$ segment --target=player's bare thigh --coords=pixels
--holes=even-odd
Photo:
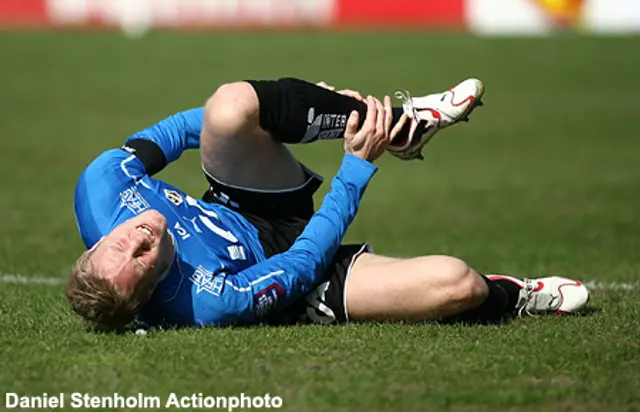
[[[252,86],[244,81],[222,85],[207,102],[201,137],[201,157],[203,170],[216,179],[228,184],[250,188],[266,190],[288,189],[304,183],[304,173],[299,163],[286,147],[272,138],[269,134],[260,127],[259,116],[259,100]]]
[[[397,259],[365,253],[358,257],[351,267],[346,287],[347,294],[346,305],[350,320],[401,321],[417,321],[441,318],[457,314],[480,305],[488,294],[487,285],[481,277],[463,261],[452,257],[435,255],[409,259]]]

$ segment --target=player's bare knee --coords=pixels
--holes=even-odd
[[[460,259],[447,256],[437,256],[437,262],[438,274],[442,280],[443,288],[446,292],[449,299],[453,302],[464,307],[474,307],[481,303],[486,297],[487,293],[487,287],[484,281],[467,263]]]
[[[459,288],[461,301],[464,302],[466,307],[470,309],[478,306],[487,298],[489,290],[487,285],[483,278],[475,271],[469,267],[469,271],[467,274],[459,283]]]
[[[205,109],[205,117],[204,121],[207,128],[217,137],[231,136],[242,132],[246,132],[251,126],[256,126],[259,112],[259,102],[256,94],[252,86],[246,82],[237,82],[221,85],[207,102]]]

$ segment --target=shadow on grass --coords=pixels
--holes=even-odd
[[[510,324],[515,319],[519,317],[515,314],[491,320],[481,319],[467,319],[453,318],[415,322],[387,322],[353,321],[348,323],[332,324],[325,324],[324,326],[335,328],[343,327],[352,324],[369,324],[373,323],[381,325],[389,324],[392,325],[404,324],[411,325],[427,325],[476,326],[497,326]],[[124,335],[132,333],[141,334],[145,335],[147,331],[155,333],[173,331],[186,329],[191,330],[195,327],[185,326],[149,327],[143,324],[138,323],[134,323],[124,328],[116,330],[106,329],[93,325],[86,325],[87,332],[109,335]],[[265,322],[263,323],[229,326],[223,328],[228,329],[246,330],[267,328],[280,329],[293,328],[312,325],[317,326],[323,326],[320,324],[311,324],[303,322]],[[551,317],[555,316],[568,317],[585,317],[598,316],[603,312],[602,308],[598,307],[589,306],[584,308],[579,312],[558,314],[552,313],[540,315],[540,317]],[[209,327],[207,329],[217,329],[219,328]]]
[[[563,314],[560,316],[575,317],[587,317],[596,316],[600,315],[603,311],[602,308],[598,307],[587,306],[579,311],[580,312]]]

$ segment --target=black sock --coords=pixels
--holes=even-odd
[[[501,287],[505,291],[507,295],[507,304],[505,310],[509,312],[515,311],[519,298],[521,289],[522,289],[519,285],[511,281],[504,279],[494,279],[489,281],[494,283]]]
[[[447,321],[481,323],[495,323],[500,321],[509,311],[507,309],[509,298],[507,293],[503,287],[497,283],[487,279],[484,275],[480,275],[486,283],[489,289],[488,296],[482,304],[475,308],[466,311],[458,315],[446,319]]]
[[[260,124],[262,128],[271,134],[274,139],[286,143],[306,143],[318,140],[343,138],[345,132],[347,120],[351,112],[355,110],[360,114],[360,124],[364,123],[367,107],[365,103],[302,80],[291,78],[285,78],[275,81],[253,80],[249,82],[256,91],[260,105]],[[408,136],[410,127],[408,121],[400,134],[394,142],[405,140]],[[393,108],[394,125],[399,120],[403,113],[403,108]]]

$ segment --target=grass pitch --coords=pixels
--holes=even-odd
[[[563,37],[548,39],[481,39],[459,35],[335,33],[269,34],[154,34],[134,42],[114,33],[38,33],[6,32],[0,34],[0,188],[0,243],[0,360],[0,389],[25,395],[83,392],[97,394],[192,395],[276,395],[282,397],[284,411],[636,411],[640,409],[640,141],[637,128],[640,62],[640,40]],[[220,83],[233,80],[295,76],[379,95],[406,88],[416,95],[441,90],[468,76],[480,76],[487,84],[486,106],[475,113],[472,122],[438,135],[425,151],[426,161],[404,163],[386,156],[364,200],[362,209],[346,240],[372,242],[378,253],[400,256],[439,253],[456,254],[484,273],[531,275],[561,274],[601,282],[583,316],[518,319],[508,325],[485,327],[357,324],[335,327],[240,328],[154,332],[148,336],[91,334],[67,308],[60,286],[6,283],[8,275],[64,277],[82,248],[71,209],[75,181],[87,163],[103,150],[119,146],[127,136],[173,112],[202,104]],[[293,149],[309,165],[329,179],[339,166],[341,142],[324,142]],[[160,176],[197,196],[205,189],[197,153],[190,153]],[[627,288],[611,289],[615,281]]]

